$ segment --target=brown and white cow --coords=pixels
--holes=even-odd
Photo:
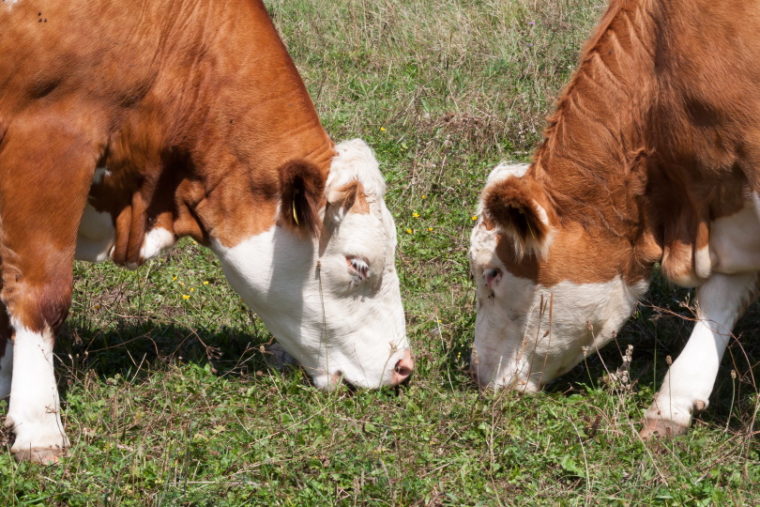
[[[670,369],[652,406],[647,410],[643,436],[685,432],[695,411],[707,407],[720,361],[735,322],[754,297],[760,268],[760,228],[758,196],[760,177],[760,3],[738,1],[674,0],[614,0],[582,52],[581,63],[563,93],[531,165],[501,165],[493,170],[482,193],[478,221],[472,233],[470,256],[477,287],[478,309],[472,366],[480,385],[536,391],[613,337],[647,289],[654,264],[660,262],[664,276],[681,286],[697,286],[698,320],[687,345]]]
[[[138,265],[182,236],[190,236],[214,249],[231,284],[266,323],[285,350],[300,362],[320,388],[332,388],[342,378],[359,388],[396,384],[410,376],[412,366],[394,258],[396,240],[394,222],[383,201],[385,185],[372,151],[360,139],[334,145],[320,123],[307,92],[260,0],[205,0],[133,3],[107,0],[4,0],[0,5],[0,197],[2,280],[0,323],[0,397],[10,397],[7,423],[16,435],[12,450],[17,458],[45,462],[54,460],[70,445],[62,427],[53,364],[54,335],[70,307],[73,256],[94,261],[110,259],[123,265]]]

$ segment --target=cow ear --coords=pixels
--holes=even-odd
[[[522,178],[511,177],[491,184],[484,189],[482,202],[484,219],[493,224],[505,235],[513,240],[516,255],[520,258],[526,255],[534,255],[537,259],[545,256],[550,243],[551,225],[547,208],[538,202],[548,202],[543,191],[543,186],[533,180]]]
[[[323,197],[325,179],[316,166],[304,161],[291,161],[281,167],[279,171],[280,181],[280,218],[282,223],[289,228],[296,231],[317,234],[321,228],[322,222],[319,213]]]

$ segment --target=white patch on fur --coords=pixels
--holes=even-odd
[[[739,212],[729,216],[720,218],[711,223],[710,232],[710,252],[714,272],[729,274],[750,272],[760,270],[760,218],[754,204],[757,196],[754,194],[745,201],[745,205]]]
[[[531,165],[527,163],[514,163],[500,162],[490,173],[486,182],[486,187],[506,180],[512,177],[520,178],[524,176]]]
[[[337,144],[325,191],[327,197],[353,181],[360,181],[367,195],[370,213],[335,212],[329,204],[324,212],[325,228],[322,238],[329,237],[320,254],[317,239],[296,237],[286,229],[275,226],[260,234],[252,236],[229,248],[212,239],[212,247],[219,257],[228,280],[247,304],[256,311],[285,350],[303,366],[318,387],[328,389],[333,388],[341,376],[356,387],[377,387],[392,383],[394,366],[409,348],[394,256],[396,243],[395,224],[382,199],[385,185],[371,150],[362,140],[353,140]],[[367,277],[357,276],[357,269],[366,271]]]
[[[147,260],[157,255],[166,249],[172,246],[176,243],[175,235],[167,229],[159,227],[155,227],[148,232],[145,236],[140,251],[140,256],[142,260]]]
[[[368,197],[378,200],[383,198],[386,190],[385,182],[379,169],[379,165],[371,148],[362,139],[353,139],[336,144],[336,156],[332,159],[330,171],[327,179],[325,192],[328,202],[334,202],[342,197],[337,193],[347,185],[355,181],[361,182]]]
[[[757,273],[746,273],[735,275],[713,274],[706,283],[697,290],[698,320],[684,349],[668,371],[653,403],[644,416],[649,419],[663,419],[672,421],[685,427],[690,424],[692,415],[696,407],[706,408],[709,404],[709,397],[712,391],[722,357],[731,335],[732,328],[740,316],[749,298],[754,293],[758,278]]]
[[[54,336],[48,328],[42,333],[37,333],[26,328],[12,317],[11,322],[15,332],[13,351],[13,368],[11,392],[6,425],[12,428],[16,438],[11,450],[15,452],[32,449],[55,449],[69,447],[69,441],[64,432],[60,416],[60,402],[54,374],[53,355]]]
[[[105,212],[99,212],[88,203],[84,211],[80,224],[77,237],[77,242],[75,255],[76,259],[93,262],[99,262],[110,259],[115,239],[115,231],[111,215]]]
[[[0,359],[0,399],[7,399],[10,395],[12,379],[13,359],[13,344],[11,340],[8,340],[5,347],[4,354]]]
[[[710,253],[710,249],[709,244],[701,248],[697,249],[694,253],[695,273],[697,277],[703,280],[707,279],[710,275],[712,271],[712,265]]]

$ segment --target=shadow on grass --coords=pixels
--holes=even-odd
[[[177,363],[193,363],[204,366],[209,364],[215,374],[222,375],[245,375],[271,368],[266,359],[265,347],[271,343],[271,336],[262,325],[251,330],[240,328],[225,328],[215,329],[193,328],[175,323],[162,323],[152,320],[135,322],[124,319],[108,330],[95,329],[76,321],[69,323],[59,334],[56,345],[56,352],[60,360],[60,367],[69,378],[78,378],[86,371],[93,371],[100,377],[106,378],[117,374],[134,376],[160,370]]]

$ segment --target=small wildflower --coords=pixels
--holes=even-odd
[[[176,281],[177,280],[177,276],[173,276],[172,279],[172,281]]]
[[[473,215],[472,217],[471,215],[471,219],[472,221],[476,221],[478,220],[478,216],[477,215]]]
[[[190,292],[194,292],[195,290],[195,288],[190,288],[189,290]]]
[[[205,280],[207,281],[203,281],[203,285],[209,285],[209,281]]]
[[[428,232],[432,232],[433,231],[433,227],[428,227],[427,230]]]
[[[408,234],[412,234],[413,232],[414,231],[410,228],[408,228],[404,231]]]
[[[381,125],[380,130],[381,132],[385,132],[386,130],[386,128],[382,126]]]
[[[420,214],[416,211],[412,213],[412,217],[415,218],[419,218],[420,216]]]
[[[183,294],[182,297],[183,300],[189,300],[191,296],[186,294]]]
[[[423,194],[421,197],[422,200],[427,199],[427,195]]]

